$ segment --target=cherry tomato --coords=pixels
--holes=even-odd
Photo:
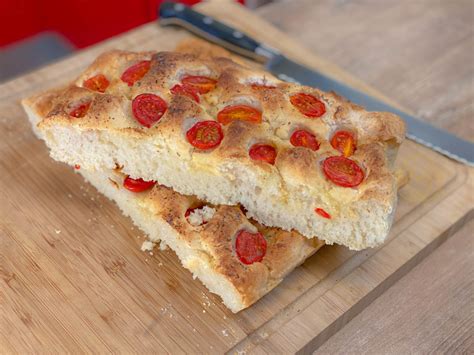
[[[128,84],[128,86],[133,86],[135,82],[139,80],[149,71],[151,63],[151,61],[147,60],[145,60],[137,63],[131,66],[122,73],[121,78],[122,81]]]
[[[316,207],[315,212],[318,214],[322,217],[327,219],[331,219],[331,218],[330,214],[325,211],[325,210],[321,208],[317,208]]]
[[[109,82],[107,78],[102,74],[98,74],[84,81],[83,86],[84,87],[90,90],[95,91],[102,93],[104,93],[109,85]]]
[[[276,157],[277,153],[275,148],[273,146],[264,144],[255,144],[250,148],[249,153],[249,155],[251,159],[265,162],[273,165],[275,162]]]
[[[299,147],[303,147],[308,148],[314,151],[316,151],[319,149],[320,145],[315,136],[315,135],[305,130],[297,130],[295,131],[294,131],[290,138],[290,143],[294,146]]]
[[[196,91],[200,94],[205,94],[214,89],[217,83],[217,81],[211,78],[204,76],[187,76],[183,78],[182,78],[181,82],[185,85],[191,86],[196,89]]]
[[[181,95],[186,96],[192,99],[199,104],[200,100],[198,93],[192,86],[182,85],[177,84],[170,89],[170,90],[172,94],[177,95]]]
[[[236,236],[235,245],[236,253],[240,261],[244,264],[248,265],[252,264],[256,262],[261,262],[265,256],[267,247],[267,243],[265,239],[261,233],[252,233],[245,230],[240,230]]]
[[[336,132],[333,136],[331,140],[331,146],[335,149],[342,153],[346,157],[351,156],[354,152],[356,148],[356,141],[354,136],[352,132],[342,130]]]
[[[323,170],[327,178],[337,185],[344,187],[354,187],[359,185],[363,181],[364,177],[364,172],[356,162],[350,159],[343,156],[333,156],[325,159],[323,163]]]
[[[199,121],[192,127],[187,131],[186,136],[190,144],[199,149],[204,150],[210,149],[214,148],[220,144],[223,138],[223,134],[222,129],[219,123],[215,121]]]
[[[132,108],[133,114],[136,120],[141,124],[146,127],[150,128],[154,123],[158,122],[167,110],[167,105],[165,101],[158,96],[150,93],[144,93],[146,94],[141,94],[135,97],[132,102]]]
[[[248,122],[259,123],[262,121],[262,113],[258,110],[252,107],[245,105],[236,105],[232,106],[228,106],[219,112],[217,116],[217,120],[221,123],[225,125],[235,120],[246,121]]]
[[[69,111],[69,115],[75,118],[81,118],[85,116],[91,105],[91,103],[89,100],[88,102],[80,103],[75,106]]]
[[[313,95],[302,93],[298,93],[290,96],[290,101],[304,116],[316,118],[322,116],[326,111],[325,104]]]
[[[142,192],[151,188],[156,184],[156,181],[144,181],[144,180],[140,178],[136,179],[132,179],[128,175],[123,182],[123,186],[128,190],[136,193],[141,192]]]

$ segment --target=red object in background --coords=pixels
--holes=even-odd
[[[163,0],[1,0],[0,5],[0,13],[2,17],[0,24],[0,46],[6,45],[46,30],[55,31],[63,35],[79,48],[87,46],[156,19],[158,6]],[[180,0],[179,2],[190,5],[196,4],[200,0]],[[239,0],[241,4],[245,0]]]

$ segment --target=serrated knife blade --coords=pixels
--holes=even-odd
[[[440,153],[470,166],[474,166],[474,144],[459,138],[447,132],[437,128],[411,115],[351,87],[345,84],[335,80],[321,73],[309,69],[277,53],[266,64],[267,69],[282,80],[300,83],[304,85],[316,87],[324,91],[333,91],[355,103],[364,107],[370,111],[386,111],[394,113],[403,118],[407,126],[407,137]]]

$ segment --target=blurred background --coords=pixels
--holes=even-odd
[[[148,22],[156,20],[158,6],[164,0],[1,0],[0,5],[0,82],[59,58],[77,49],[86,47]],[[233,0],[252,9],[270,1],[270,0]],[[194,5],[201,0],[174,0],[189,5]]]

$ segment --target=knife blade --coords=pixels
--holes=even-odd
[[[333,91],[370,111],[387,111],[399,115],[405,122],[407,126],[407,137],[448,157],[470,166],[474,166],[474,144],[433,126],[376,98],[370,96],[330,77],[320,72],[312,70],[286,57],[277,50],[259,42],[247,35],[220,22],[213,18],[200,13],[180,3],[164,2],[159,9],[159,21],[161,25],[176,25],[181,26],[204,38],[220,45],[232,51],[258,61],[265,63],[266,69],[282,80],[319,88],[324,91]]]

